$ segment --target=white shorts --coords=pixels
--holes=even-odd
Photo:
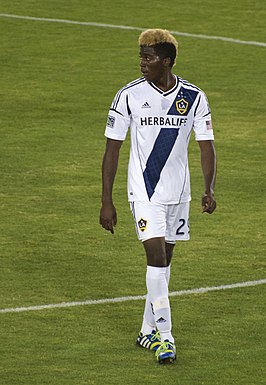
[[[178,204],[173,204],[169,205],[146,202],[130,202],[130,207],[135,223],[138,239],[142,241],[157,237],[164,237],[167,243],[175,244],[179,240],[189,240],[189,208],[190,204],[189,202]]]

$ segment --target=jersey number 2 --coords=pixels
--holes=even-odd
[[[185,234],[184,231],[181,231],[183,227],[184,227],[186,222],[185,219],[179,219],[179,222],[181,222],[180,226],[177,228],[176,233],[178,235],[183,235]]]

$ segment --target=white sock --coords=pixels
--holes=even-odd
[[[166,276],[168,287],[169,285],[170,279],[171,267],[170,266],[172,265],[170,265],[166,267]]]
[[[153,310],[155,315],[155,323],[157,328],[160,332],[162,341],[167,339],[172,342],[175,342],[171,332],[172,327],[170,305],[168,297],[168,293],[167,270],[169,268],[163,267],[159,267],[147,266],[146,281],[148,293],[150,299],[153,306]]]
[[[152,308],[152,304],[150,299],[149,294],[147,294],[146,299],[144,313],[143,317],[143,321],[141,329],[141,333],[144,335],[151,334],[152,331],[156,329],[156,325],[154,315]]]
[[[154,316],[153,307],[150,298],[149,294],[147,294],[145,304],[143,319],[143,321],[141,329],[141,333],[144,335],[151,334],[152,331],[156,329],[155,317]],[[169,286],[170,276],[170,264],[166,269],[166,277],[167,283]]]

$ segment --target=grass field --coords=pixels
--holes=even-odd
[[[128,3],[117,0],[64,1],[2,0],[0,6],[0,68],[1,74],[0,132],[1,181],[0,198],[0,308],[5,309],[57,303],[145,295],[145,261],[142,245],[137,241],[126,195],[126,174],[129,145],[128,138],[123,145],[114,194],[118,215],[118,224],[113,237],[98,225],[101,188],[101,162],[105,144],[104,132],[107,112],[116,90],[139,76],[137,39],[140,31],[77,24],[10,18],[4,14],[129,26],[142,28],[157,27],[193,34],[225,37],[243,41],[266,42],[265,24],[266,8],[263,0],[187,2],[175,1],[170,4],[161,1]],[[135,339],[140,327],[144,300],[20,312],[0,313],[0,385],[7,385],[84,385],[145,385],[163,383],[170,385],[261,385],[265,383],[265,285],[171,297],[173,332],[176,339],[178,360],[173,366],[163,367],[157,364],[152,353],[135,347]],[[169,291],[224,285],[265,279],[265,83],[266,46],[177,35],[180,51],[175,73],[200,87],[207,93],[212,110],[218,161],[218,171],[216,191],[217,211],[211,216],[201,215],[200,202],[203,189],[198,146],[192,138],[190,145],[190,166],[193,199],[191,205],[191,240],[176,247]]]

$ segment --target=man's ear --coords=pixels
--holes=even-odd
[[[164,61],[164,65],[167,67],[171,65],[171,59],[168,57],[167,57],[163,59]]]

